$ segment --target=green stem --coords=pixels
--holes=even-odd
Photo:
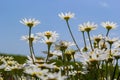
[[[81,55],[81,52],[79,46],[78,46],[76,41],[70,28],[70,26],[68,20],[66,20],[67,26],[69,30],[71,36],[77,48]]]
[[[102,72],[101,70],[101,76],[102,80],[104,80],[104,76],[103,72],[104,68],[104,61],[102,61],[102,70],[101,68]]]
[[[34,51],[33,42],[31,43],[32,45],[31,46],[33,54],[33,59],[35,59],[35,55]]]
[[[31,31],[32,27],[29,27],[29,44],[30,54],[33,62],[34,64],[34,59],[33,54],[34,56],[32,49],[32,43],[30,39],[31,39]]]
[[[106,80],[108,80],[108,62],[106,60]]]
[[[111,55],[111,50],[112,46],[111,43],[109,49],[110,47],[110,57]]]
[[[88,36],[90,45],[93,52],[93,50],[92,44],[89,31],[87,31]]]
[[[108,28],[106,35],[107,38],[110,30]]]
[[[65,50],[62,50],[62,57],[63,69],[63,74],[65,74],[65,61],[66,63],[65,56]]]
[[[110,31],[108,28],[106,35],[107,38]],[[104,47],[105,44],[105,39],[103,45]],[[106,50],[106,49],[105,48],[105,50]]]
[[[109,72],[110,80],[112,80],[112,78],[113,66],[112,62],[110,62],[109,65]]]
[[[82,31],[83,38],[85,47],[86,47],[86,43],[84,31]]]
[[[51,45],[48,44],[48,52],[46,60],[46,64],[49,58]]]
[[[114,80],[115,75],[118,65],[118,60],[117,58],[116,63],[114,70],[113,75],[111,80]]]
[[[74,63],[76,63],[74,55],[73,56]]]

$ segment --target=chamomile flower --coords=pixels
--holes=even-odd
[[[57,15],[62,19],[67,20],[69,20],[71,18],[72,18],[76,15],[73,13],[70,12],[66,13],[61,13]]]
[[[55,45],[56,50],[64,50],[71,46],[72,46],[76,45],[72,42],[64,41],[63,41],[59,42],[59,43]]]
[[[52,38],[47,39],[49,38],[44,37],[43,40],[42,38],[40,42],[42,43],[46,43],[44,44],[50,45],[56,41],[56,39],[51,37]]]
[[[24,40],[28,42],[30,41],[33,42],[37,42],[39,39],[39,37],[35,36],[33,35],[35,34],[31,34],[31,35],[30,39],[28,35],[26,35],[21,37],[21,40]]]
[[[114,47],[115,49],[119,49],[120,47],[120,40],[117,40],[119,41],[115,42]]]
[[[93,40],[97,42],[98,42],[103,39],[103,36],[100,34],[96,36],[93,36]]]
[[[106,37],[106,41],[110,44],[112,44],[116,42],[117,40],[118,42],[118,38],[112,38]]]
[[[30,18],[28,19],[25,18],[21,20],[20,23],[24,24],[26,26],[30,27],[34,27],[40,23],[40,21],[33,18],[33,19]]]
[[[97,24],[92,23],[88,22],[86,23],[84,23],[79,25],[79,29],[80,31],[84,31],[88,32],[92,30],[95,30],[97,28]]]
[[[38,77],[43,75],[46,74],[47,74],[48,70],[46,69],[42,70],[36,66],[30,68],[29,67],[27,68],[25,68],[24,73],[29,74],[33,76],[34,76]]]
[[[117,24],[116,23],[107,21],[108,22],[102,22],[101,25],[108,30],[109,30],[113,29],[117,27]]]
[[[50,51],[50,55],[53,56],[58,56],[56,57],[61,56],[62,56],[62,52],[57,50],[53,51]],[[48,54],[48,52],[47,51],[43,51],[43,53]]]
[[[56,38],[60,36],[58,35],[60,34],[56,33],[56,31],[46,31],[42,33],[38,33],[36,34],[40,37],[44,37],[45,36],[49,39],[51,37]]]
[[[83,52],[80,56],[81,58],[80,62],[81,62],[86,65],[87,63],[91,63],[101,61],[106,59],[107,58],[107,54],[104,54],[106,53],[102,50],[96,49],[95,50],[90,52],[84,53]]]

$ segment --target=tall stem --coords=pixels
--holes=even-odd
[[[110,30],[108,28],[106,35],[107,38]]]
[[[109,49],[110,47],[110,54],[111,56],[111,51],[112,45],[111,43]]]
[[[118,65],[118,60],[117,58],[116,63],[114,70],[113,75],[111,80],[114,80],[115,75]]]
[[[35,58],[35,54],[33,45],[33,41],[31,44],[32,44],[31,49],[32,47],[33,57],[34,58]]]
[[[67,26],[69,30],[71,36],[77,48],[81,55],[81,52],[79,46],[78,46],[76,41],[70,28],[70,26],[68,20],[66,20]]]
[[[76,63],[75,58],[74,54],[73,56],[72,54],[74,63]]]
[[[34,55],[32,50],[32,46],[31,35],[31,28],[33,27],[29,27],[29,43],[30,55],[33,61],[34,64]]]
[[[62,50],[62,57],[63,69],[63,74],[65,74],[65,61],[66,63],[65,54],[65,50]]]
[[[108,62],[106,60],[106,80],[108,80]]]
[[[82,31],[83,38],[85,47],[86,47],[86,43],[84,31]]]
[[[93,50],[92,44],[89,31],[87,31],[88,36],[90,45],[93,52]]]
[[[107,29],[106,37],[108,37],[108,35],[110,31],[110,29]],[[105,44],[105,39],[103,45],[104,47]]]
[[[50,47],[52,46],[48,44],[48,52],[46,62],[46,64],[49,58],[50,52]]]

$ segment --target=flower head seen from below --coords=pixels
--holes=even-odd
[[[40,37],[47,37],[49,40],[50,37],[55,38],[59,37],[59,35],[60,34],[56,33],[56,31],[46,31],[42,33],[38,33],[36,34]]]
[[[64,41],[60,41],[59,43],[55,45],[56,50],[61,50],[62,51],[67,49],[68,47],[76,45],[72,42]]]
[[[88,32],[92,30],[95,30],[97,28],[97,24],[92,23],[88,22],[86,23],[80,24],[79,26],[79,30],[83,32],[85,31]]]
[[[117,39],[119,38],[112,38],[106,37],[106,42],[107,42],[111,45],[119,40]]]
[[[21,37],[21,40],[24,40],[28,42],[30,41],[31,42],[36,42],[40,39],[38,38],[40,37],[34,36],[34,34],[31,34],[31,35],[30,39],[28,35],[26,35]]]
[[[68,21],[69,19],[74,17],[76,15],[73,13],[70,12],[66,13],[61,13],[57,15],[60,17],[60,18]]]
[[[103,40],[104,36],[103,38],[103,35],[99,34],[100,35],[93,36],[93,38],[92,39],[96,42],[98,43],[99,42],[102,40]]]
[[[44,43],[48,45],[52,45],[56,40],[57,39],[53,38],[52,37],[48,39],[49,38],[43,37],[45,38],[40,40],[42,41],[39,42]]]
[[[109,30],[113,29],[117,27],[117,24],[116,23],[107,21],[108,22],[102,22],[101,25],[108,30]]]
[[[33,19],[35,18],[31,19],[31,18],[28,19],[25,18],[21,20],[20,23],[24,24],[26,26],[30,27],[34,27],[40,23],[40,21],[38,20]]]

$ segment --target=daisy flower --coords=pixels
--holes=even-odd
[[[95,49],[95,50],[90,52],[84,53],[80,54],[82,55],[76,55],[81,58],[78,59],[82,59],[79,61],[86,65],[87,63],[91,63],[101,61],[106,59],[107,58],[107,54],[105,54],[104,50]]]
[[[62,19],[67,20],[69,20],[71,18],[72,18],[76,15],[73,13],[70,12],[66,13],[61,13],[57,15]]]
[[[21,20],[20,23],[24,24],[26,26],[30,27],[34,27],[40,23],[40,21],[38,20],[33,19],[35,18],[31,19],[31,18],[28,19],[25,18]]]
[[[29,42],[29,40],[33,42],[37,42],[39,39],[39,37],[35,36],[33,35],[35,34],[31,34],[30,40],[29,37],[30,36],[26,35],[21,37],[21,40],[25,40],[25,41]]]
[[[116,41],[114,44],[114,48],[119,49],[120,47],[120,40]]]
[[[44,37],[45,36],[49,39],[51,37],[56,38],[60,36],[58,35],[60,34],[56,33],[56,31],[46,31],[42,33],[37,33],[38,37]]]
[[[34,67],[29,68],[31,67],[26,67],[24,71],[24,73],[29,74],[33,76],[39,77],[40,76],[44,75],[48,73],[48,70],[46,69],[41,70],[41,69],[36,66],[32,66]]]
[[[56,39],[51,37],[52,38],[47,39],[49,38],[43,37],[45,38],[40,40],[42,41],[39,42],[44,43],[46,43],[44,44],[50,45],[56,41]]]
[[[109,30],[113,29],[117,27],[117,24],[116,23],[107,21],[108,22],[102,22],[101,25],[108,30]]]
[[[106,37],[106,41],[110,44],[112,44],[116,42],[117,40],[118,42],[118,38],[112,38]]]
[[[94,35],[92,39],[97,42],[98,42],[103,39],[103,37],[100,33],[99,35],[95,36]]]
[[[60,42],[58,42],[60,43],[55,45],[56,50],[64,50],[71,46],[72,46],[76,45],[72,42],[62,41]]]
[[[58,56],[56,57],[61,56],[62,56],[62,52],[57,50],[53,51],[50,51],[50,54],[54,56]],[[47,51],[43,51],[43,53],[48,54],[48,52]]]
[[[86,23],[84,23],[79,25],[79,29],[80,31],[84,31],[88,32],[92,30],[95,30],[97,28],[97,24],[92,23],[88,22]]]

